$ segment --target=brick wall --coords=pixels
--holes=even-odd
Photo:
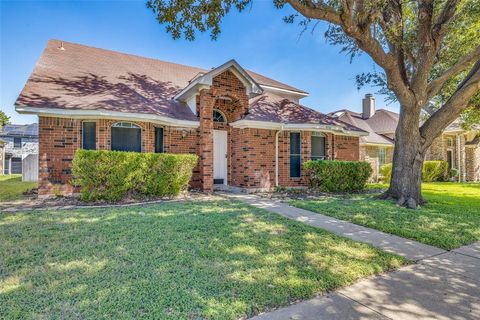
[[[59,118],[39,117],[39,189],[38,193],[40,196],[51,194],[71,194],[76,190],[70,185],[71,176],[71,162],[75,152],[81,145],[81,120]]]
[[[379,147],[375,146],[368,146],[362,145],[364,146],[360,146],[360,160],[368,162],[371,166],[373,171],[371,176],[369,180],[372,182],[378,181],[379,175],[379,164],[378,151]],[[385,153],[385,164],[391,163],[393,160],[393,153],[394,147],[387,147]]]

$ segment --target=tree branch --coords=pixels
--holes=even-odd
[[[310,1],[303,3],[297,0],[286,0],[292,7],[303,15],[308,18],[317,19],[323,20],[337,25],[341,25],[340,13],[333,8],[328,6],[323,3],[314,3]]]
[[[468,102],[474,95],[480,91],[480,60],[475,63],[475,64],[467,76],[458,87],[456,91],[443,106],[439,109],[421,126],[420,131],[422,138],[423,136],[424,141],[423,145],[428,146],[430,145],[434,138],[438,136],[446,126],[452,122],[459,116],[461,112],[467,108]]]
[[[427,99],[429,100],[436,96],[442,88],[446,81],[453,77],[459,73],[465,70],[473,63],[477,60],[480,60],[480,44],[474,50],[464,57],[454,65],[448,69],[440,76],[430,82],[427,89]]]
[[[432,29],[432,36],[438,47],[441,42],[444,36],[446,31],[446,27],[453,18],[457,8],[458,0],[448,0],[439,16],[438,16]]]

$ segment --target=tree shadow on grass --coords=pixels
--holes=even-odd
[[[141,207],[10,214],[0,217],[2,257],[6,257],[1,264],[0,304],[8,317],[18,317],[119,318],[235,318],[252,315],[349,284],[360,278],[399,266],[404,260],[381,252],[366,245],[353,242],[321,230],[288,220],[272,213],[237,203],[225,202],[200,202],[185,204],[166,204]]]

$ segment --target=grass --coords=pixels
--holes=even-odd
[[[60,318],[105,319],[109,318],[194,319],[234,319],[249,316],[346,285],[366,276],[381,273],[407,263],[405,259],[374,248],[248,205],[229,201],[198,201],[160,204],[137,207],[59,211],[42,211],[0,215],[0,314],[9,319]]]
[[[10,201],[23,199],[26,197],[23,193],[37,187],[37,182],[21,182],[21,175],[0,175],[0,202]]]
[[[480,240],[480,184],[440,183],[424,183],[423,188],[423,196],[429,202],[418,210],[411,210],[397,207],[394,202],[381,200],[376,198],[377,194],[326,197],[313,200],[298,200],[290,202],[295,206],[341,219],[421,242],[448,250]],[[374,185],[370,188],[377,188],[383,185]]]

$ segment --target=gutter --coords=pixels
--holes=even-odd
[[[283,126],[276,132],[275,137],[275,187],[278,187],[279,185],[279,151],[278,149],[279,145],[278,141],[279,135],[283,130]]]
[[[199,121],[179,120],[162,116],[152,114],[136,113],[131,113],[112,111],[101,109],[90,110],[68,109],[48,108],[44,108],[22,107],[17,105],[15,110],[19,113],[24,114],[32,114],[42,116],[68,118],[91,119],[114,119],[136,121],[144,121],[151,122],[163,125],[167,125],[188,128],[195,128],[199,127]]]

